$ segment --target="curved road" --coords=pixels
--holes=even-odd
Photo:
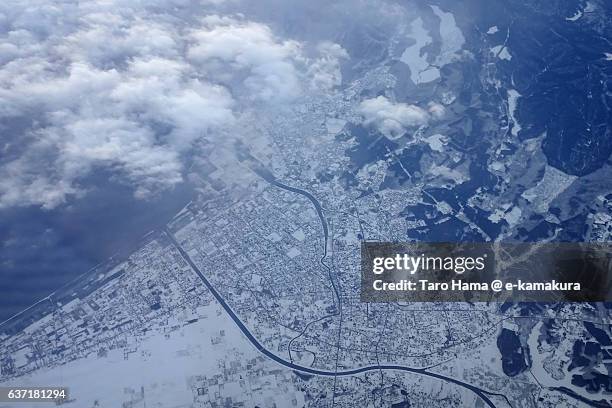
[[[260,164],[258,167],[251,169],[257,174],[269,183],[280,188],[306,197],[314,206],[321,222],[323,230],[326,245],[325,246],[325,255],[327,250],[328,230],[328,226],[323,214],[322,207],[316,198],[310,193],[304,190],[286,185],[278,181],[272,173]]]

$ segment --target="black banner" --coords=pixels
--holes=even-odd
[[[389,302],[492,301],[584,302],[612,301],[612,245],[607,243],[401,243],[363,242],[361,249],[361,261],[362,277],[361,302]]]

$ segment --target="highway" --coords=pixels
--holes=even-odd
[[[164,230],[181,255],[224,309],[241,331],[256,349],[267,357],[288,368],[304,373],[314,375],[331,377],[356,375],[372,371],[391,370],[408,372],[423,375],[452,383],[467,389],[473,392],[487,405],[492,408],[496,408],[494,404],[486,394],[493,395],[499,395],[494,393],[490,393],[465,382],[433,372],[428,371],[423,368],[415,368],[399,365],[386,364],[376,365],[370,365],[351,369],[336,371],[331,371],[298,365],[279,356],[264,347],[245,325],[222,296],[202,273],[177,241],[173,234],[166,227]],[[499,396],[504,397],[500,393]]]

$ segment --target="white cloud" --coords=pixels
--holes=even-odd
[[[24,69],[22,76],[12,71],[10,77],[5,77],[6,71],[0,69],[0,81],[11,84],[5,89],[0,90],[0,100],[4,107],[2,116],[31,115],[39,122],[24,132],[24,140],[31,139],[37,141],[28,146],[26,153],[35,154],[36,160],[25,161],[23,156],[5,164],[0,170],[3,179],[11,173],[10,182],[0,185],[0,206],[38,204],[47,207],[53,207],[63,202],[68,194],[74,194],[79,191],[78,181],[85,176],[96,166],[102,166],[116,171],[125,180],[135,185],[137,195],[142,197],[180,182],[182,166],[180,157],[198,137],[233,122],[233,99],[226,89],[192,77],[190,66],[161,58],[146,59],[134,59],[123,69],[102,70],[81,62],[73,62],[63,76],[48,71],[45,64]],[[27,168],[26,162],[33,168],[41,165],[41,160],[45,162],[44,177],[36,178],[37,172]]]
[[[434,102],[430,102],[428,105],[428,111],[433,119],[439,120],[443,118],[445,114],[445,107],[441,104]]]
[[[383,96],[378,97],[362,101],[358,108],[358,112],[364,117],[364,124],[374,126],[382,133],[390,139],[395,139],[400,137],[405,133],[407,129],[426,125],[433,119],[440,119],[444,113],[444,107],[438,104],[430,103],[427,110],[417,106],[403,103],[395,103]]]
[[[313,83],[323,88],[337,85],[340,81],[339,64],[346,52],[331,42],[320,46],[314,59],[305,58],[302,43],[278,38],[268,26],[236,16],[205,15],[208,7],[214,7],[220,1],[160,0],[145,2],[137,0],[84,0],[79,2],[42,0],[6,0],[0,4],[0,126],[11,135],[0,139],[0,152],[12,149],[12,153],[0,159],[0,208],[19,205],[36,205],[52,208],[87,191],[84,179],[98,168],[109,170],[122,181],[133,185],[136,197],[144,197],[182,182],[183,158],[202,135],[216,135],[231,127],[243,104],[285,102],[302,95],[302,83]],[[12,129],[9,124],[16,121],[28,126]]]
[[[347,51],[337,44],[329,42],[323,42],[316,47],[320,55],[309,68],[309,73],[311,77],[311,88],[314,89],[326,91],[341,85],[342,77],[340,67],[341,60],[349,58]]]
[[[215,77],[229,83],[239,78],[251,97],[264,101],[285,100],[298,96],[300,92],[300,82],[296,63],[302,61],[300,43],[291,40],[283,41],[276,39],[269,28],[263,24],[216,16],[209,16],[203,20],[203,27],[193,30],[190,36],[193,41],[188,53],[190,59],[201,66]],[[234,69],[227,71],[228,63]]]

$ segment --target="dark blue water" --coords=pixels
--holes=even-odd
[[[520,342],[519,336],[514,332],[508,329],[503,328],[497,339],[497,346],[500,352],[502,361],[502,367],[505,374],[511,377],[519,374],[524,371],[527,367],[524,350]]]
[[[183,185],[156,198],[146,201],[134,199],[130,188],[102,179],[93,184],[98,186],[81,199],[71,201],[68,205],[49,211],[34,207],[0,210],[0,322],[34,303],[109,257],[136,244],[144,234],[163,225],[191,199],[192,191],[189,186]]]

